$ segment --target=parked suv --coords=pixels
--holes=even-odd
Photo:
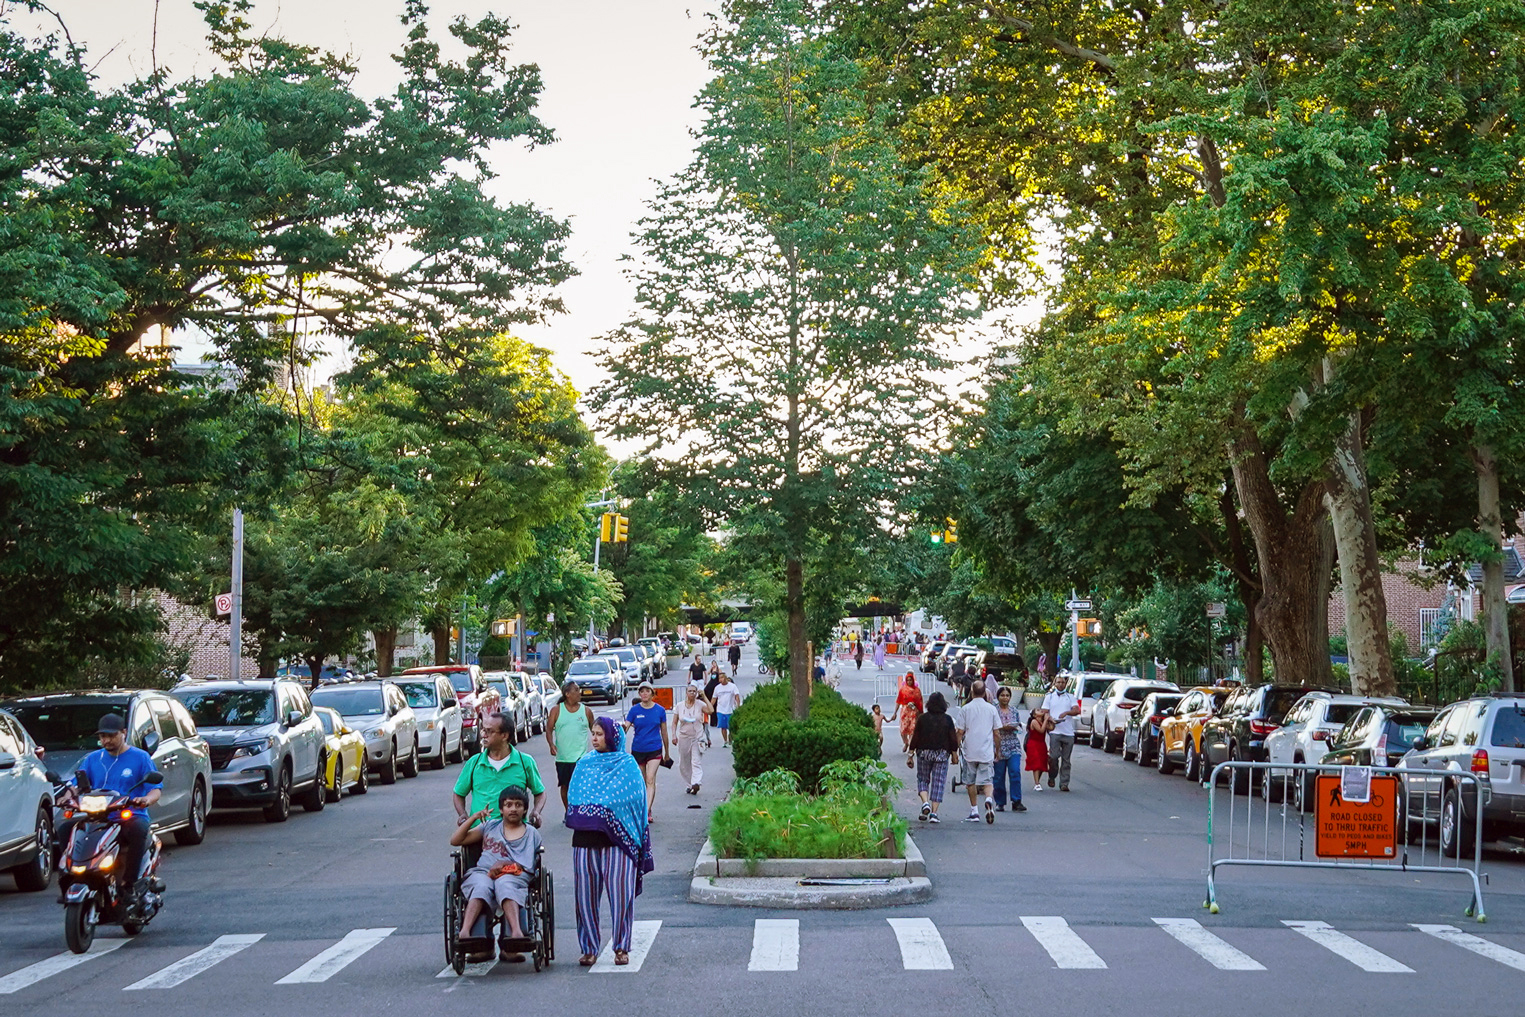
[[[524,683],[515,676],[523,676],[524,672],[490,671],[482,675],[489,688],[497,692],[499,697],[497,709],[507,721],[506,730],[515,743],[525,740],[531,731],[530,706]]]
[[[1319,761],[1325,765],[1396,766],[1399,760],[1412,749],[1414,741],[1423,735],[1440,711],[1437,707],[1383,704],[1363,707],[1336,734],[1329,737],[1327,750]],[[1313,803],[1311,797],[1304,800],[1304,811],[1311,811]]]
[[[149,753],[162,776],[161,799],[151,811],[155,833],[175,831],[178,844],[198,845],[204,838],[213,782],[210,748],[184,706],[170,695],[157,690],[89,691],[52,693],[15,699],[1,704],[13,714],[42,749],[49,769],[66,776],[73,772],[85,756],[99,747],[96,733],[101,716],[115,712],[128,722],[128,743]],[[54,815],[55,827],[62,817]]]
[[[7,870],[14,876],[18,890],[29,892],[43,891],[50,882],[52,869],[53,813],[53,786],[38,755],[38,748],[26,731],[10,714],[0,710],[0,871]]]
[[[947,640],[934,640],[921,651],[919,658],[919,670],[923,673],[935,673],[937,659],[948,644]]]
[[[499,693],[484,682],[480,666],[468,664],[449,663],[447,664],[417,667],[404,671],[403,676],[442,674],[448,677],[456,691],[462,716],[464,752],[467,756],[480,750],[480,723],[483,718],[500,709]]]
[[[1001,682],[1004,678],[1021,676],[1025,661],[1013,650],[1008,651],[997,649],[976,653],[969,666],[968,673],[979,680]]]
[[[623,670],[625,687],[637,687],[643,679],[643,664],[636,651],[627,646],[618,646],[603,651],[599,655],[615,662],[615,666]]]
[[[570,663],[564,682],[572,682],[581,687],[584,697],[597,696],[612,704],[618,704],[624,696],[623,670],[617,670],[617,661],[600,656],[575,660]]]
[[[1317,763],[1322,759],[1329,741],[1364,707],[1377,704],[1398,706],[1407,705],[1406,700],[1394,697],[1372,698],[1315,691],[1307,694],[1295,703],[1285,716],[1280,727],[1265,738],[1266,760],[1272,763]],[[1277,803],[1285,796],[1299,803],[1312,801],[1316,775],[1311,771],[1278,771],[1273,769],[1268,772],[1271,779],[1262,782],[1262,797]]]
[[[413,712],[417,727],[420,752],[433,769],[443,769],[448,762],[460,762],[463,757],[463,731],[461,711],[454,687],[446,675],[436,674],[397,679],[393,682],[403,694]]]
[[[1203,726],[1202,745],[1204,778],[1210,775],[1213,767],[1223,762],[1263,762],[1267,761],[1266,738],[1279,728],[1292,706],[1310,692],[1336,693],[1330,689],[1315,689],[1305,686],[1267,683],[1257,686],[1242,687],[1235,691],[1215,716]],[[1253,783],[1251,770],[1235,770],[1231,782],[1235,794],[1249,793]]]
[[[1116,752],[1122,747],[1128,722],[1133,712],[1151,692],[1179,692],[1177,684],[1163,681],[1135,678],[1121,678],[1113,680],[1097,699],[1091,713],[1089,743],[1092,748],[1100,748],[1109,753]]]
[[[214,808],[263,808],[267,822],[285,822],[295,795],[307,811],[319,811],[325,806],[326,738],[303,684],[291,679],[237,681],[216,680],[182,683],[170,693],[183,704],[209,747],[212,767],[212,803]]]
[[[1167,708],[1160,723],[1159,740],[1156,762],[1158,772],[1167,775],[1173,773],[1178,763],[1184,767],[1186,779],[1193,781],[1205,779],[1206,775],[1202,770],[1201,738],[1204,726],[1219,710],[1233,692],[1229,687],[1199,686],[1188,690],[1181,702],[1172,708]]]
[[[1487,841],[1525,833],[1525,695],[1492,695],[1454,703],[1437,716],[1397,766],[1406,769],[1448,770],[1475,774],[1483,790],[1482,838]],[[1473,851],[1476,832],[1477,801],[1462,782],[1439,776],[1417,774],[1404,779],[1403,797],[1407,816],[1423,821],[1438,820],[1442,851],[1448,855]]]
[[[1111,673],[1083,672],[1066,672],[1069,678],[1069,689],[1080,701],[1081,713],[1074,718],[1077,742],[1082,737],[1089,738],[1092,732],[1093,715],[1100,698],[1103,694],[1119,676]]]
[[[360,732],[365,741],[368,767],[378,773],[382,784],[395,784],[399,772],[406,778],[416,777],[420,769],[420,742],[416,715],[399,687],[389,680],[348,683],[322,688],[312,694],[314,703],[334,709],[342,716],[346,724]]]

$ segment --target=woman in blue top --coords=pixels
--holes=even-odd
[[[670,764],[666,709],[654,702],[654,688],[650,683],[642,682],[638,688],[639,701],[631,706],[623,724],[630,733],[630,750],[644,776],[647,794],[647,812],[651,811],[655,798],[658,767]]]

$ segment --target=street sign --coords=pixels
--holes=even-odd
[[[1092,599],[1072,599],[1065,602],[1065,609],[1072,612],[1081,611],[1087,611],[1091,609],[1093,605]]]
[[[233,610],[233,594],[230,592],[217,595],[215,598],[215,613],[219,616],[230,615]]]
[[[1206,605],[1206,617],[1211,618],[1224,618],[1226,615],[1227,604],[1222,602],[1211,602]]]
[[[1368,798],[1364,801],[1353,801],[1342,794],[1342,775],[1321,773],[1316,780],[1316,825],[1315,853],[1321,857],[1344,858],[1392,858],[1396,856],[1397,833],[1397,778],[1391,775],[1371,775],[1368,769],[1363,776],[1369,777],[1369,788],[1364,780],[1358,782]]]

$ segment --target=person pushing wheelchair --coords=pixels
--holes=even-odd
[[[497,804],[501,819],[487,821],[491,809],[483,809],[464,818],[449,840],[452,846],[481,845],[481,854],[476,864],[466,872],[462,885],[462,893],[466,900],[460,939],[471,938],[473,927],[484,912],[502,909],[508,939],[519,940],[525,938],[519,910],[528,905],[530,886],[541,844],[540,832],[524,822],[530,806],[530,795],[524,787],[510,785],[501,791]],[[504,956],[507,961],[523,961],[522,954],[514,953]]]

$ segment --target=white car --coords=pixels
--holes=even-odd
[[[1300,698],[1288,711],[1279,727],[1263,738],[1267,762],[1287,764],[1320,763],[1328,745],[1351,718],[1367,705],[1406,706],[1407,700],[1396,697],[1363,697],[1312,690]],[[1278,771],[1269,770],[1272,779],[1261,781],[1261,796],[1270,801],[1279,801],[1288,794],[1296,801],[1312,800],[1314,774],[1308,771]],[[1302,796],[1297,798],[1297,775],[1303,778]]]
[[[509,733],[515,744],[528,738],[531,726],[529,704],[522,685],[513,677],[523,672],[492,671],[483,673],[483,678],[489,687],[497,692],[500,698],[497,709],[509,723]]]
[[[1127,725],[1132,713],[1151,692],[1179,692],[1179,687],[1172,682],[1134,678],[1121,678],[1113,680],[1097,698],[1091,713],[1089,744],[1094,748],[1100,748],[1109,753],[1118,751],[1122,745]]]
[[[514,683],[520,697],[526,705],[526,721],[531,735],[544,732],[549,710],[539,684],[528,672],[516,671],[508,674],[509,679]]]
[[[438,673],[394,678],[394,683],[403,693],[416,718],[420,753],[433,769],[442,769],[448,762],[459,762],[464,758],[462,715],[456,692],[449,678]]]
[[[1016,642],[1012,638],[1004,636],[990,636],[989,641],[992,645],[994,651],[1006,653],[1018,653]]]
[[[625,688],[636,688],[644,679],[642,663],[635,651],[627,647],[617,647],[602,652],[598,656],[609,660],[613,666],[623,674]]]
[[[37,747],[21,724],[9,713],[0,711],[0,870],[9,869],[20,891],[35,892],[45,889],[51,878],[51,849],[53,833],[53,784],[37,754]]]
[[[1091,736],[1093,714],[1100,697],[1119,676],[1111,673],[1063,671],[1069,680],[1068,690],[1075,694],[1079,700],[1080,712],[1074,719],[1077,740]]]

